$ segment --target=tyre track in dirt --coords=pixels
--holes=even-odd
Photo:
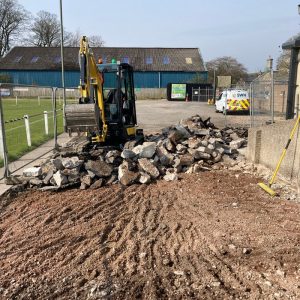
[[[94,191],[78,191],[72,190],[54,194],[50,193],[30,192],[22,195],[0,211],[0,298],[7,299],[158,299],[277,299],[300,299],[299,270],[300,223],[298,217],[300,210],[297,204],[272,199],[257,189],[257,179],[245,174],[236,174],[223,171],[184,176],[181,181],[168,183],[161,181],[145,186],[132,186],[125,189],[117,185]],[[244,248],[249,249],[249,254],[242,253]]]

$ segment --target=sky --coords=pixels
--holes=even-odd
[[[63,21],[65,29],[72,32],[78,30],[84,35],[101,35],[105,42],[105,46],[112,47],[195,47],[199,48],[205,62],[221,56],[231,56],[235,58],[245,66],[249,72],[264,70],[266,65],[266,59],[270,56],[276,59],[281,53],[281,45],[292,36],[300,32],[300,18],[297,7],[300,0],[155,0],[112,0],[108,1],[96,0],[79,1],[75,0],[63,0]],[[59,15],[59,0],[18,0],[24,7],[34,15],[42,9]]]

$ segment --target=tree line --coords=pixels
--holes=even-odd
[[[15,0],[0,0],[0,57],[4,56],[14,45],[49,47],[55,47],[59,46],[61,42],[60,31],[60,21],[57,15],[46,11],[40,11],[34,16]],[[78,46],[81,35],[79,31],[74,32],[70,32],[64,29],[64,46]],[[100,47],[104,45],[104,41],[100,35],[93,35],[89,37],[90,45],[93,47]]]

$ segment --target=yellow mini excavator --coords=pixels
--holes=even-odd
[[[109,64],[97,64],[91,49],[89,47],[88,40],[85,36],[81,38],[79,54],[80,76],[80,96],[78,104],[67,104],[65,107],[65,114],[66,126],[69,133],[76,132],[84,132],[92,143],[101,143],[109,145],[119,143],[124,143],[131,140],[135,140],[139,141],[143,140],[143,131],[137,128],[135,98],[133,76],[133,69],[129,64],[113,62]]]

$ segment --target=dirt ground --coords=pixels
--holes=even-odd
[[[183,176],[181,180],[173,182],[158,181],[147,186],[137,185],[126,188],[116,185],[93,191],[68,190],[59,193],[25,192],[9,202],[2,200],[0,210],[0,299],[300,299],[300,204],[270,197],[257,187],[258,179],[245,173],[223,170]]]

